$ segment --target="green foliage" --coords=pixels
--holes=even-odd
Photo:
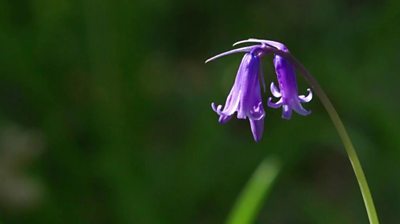
[[[209,106],[212,101],[223,103],[233,81],[241,56],[233,56],[206,66],[203,59],[227,49],[235,41],[252,37],[280,40],[285,43],[319,81],[331,99],[348,128],[364,168],[382,223],[397,223],[400,206],[400,181],[398,170],[400,159],[398,84],[400,80],[398,41],[400,37],[400,2],[393,0],[379,1],[256,1],[237,3],[230,1],[176,1],[154,0],[147,1],[43,0],[0,0],[0,220],[5,224],[36,223],[146,223],[221,223],[227,218],[236,198],[262,158],[276,155],[284,167],[266,203],[261,208],[257,223],[368,223],[357,184],[338,136],[320,103],[316,99],[306,106],[314,111],[310,117],[294,116],[289,122],[280,119],[280,111],[267,109],[264,139],[258,144],[253,142],[247,122],[234,120],[224,126],[218,125],[216,116]],[[263,63],[267,82],[274,79],[270,63]],[[307,88],[303,81],[300,92]]]
[[[227,222],[227,224],[237,224],[254,223],[261,207],[262,207],[265,198],[270,191],[275,180],[279,172],[280,168],[279,163],[275,160],[277,159],[270,158],[264,159],[254,173],[236,202]]]

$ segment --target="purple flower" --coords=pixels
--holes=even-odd
[[[280,99],[276,102],[272,102],[272,97],[268,97],[268,106],[272,108],[277,108],[282,107],[283,111],[282,114],[282,118],[286,119],[290,119],[292,114],[293,110],[299,114],[305,116],[310,114],[311,112],[304,109],[301,103],[309,102],[312,98],[312,93],[310,89],[307,89],[308,95],[306,96],[302,95],[298,95],[298,90],[296,81],[295,72],[293,66],[285,59],[280,56],[276,55],[274,58],[274,62],[275,70],[277,77],[279,85],[279,90],[273,82],[271,82],[270,89],[273,96]]]
[[[259,141],[262,137],[264,125],[265,112],[262,103],[260,83],[260,78],[262,77],[260,63],[260,55],[264,52],[260,47],[256,46],[248,49],[237,49],[233,51],[221,54],[208,60],[207,62],[216,58],[229,54],[239,52],[248,51],[244,56],[238,70],[235,81],[226,101],[225,105],[222,110],[222,105],[217,106],[212,102],[212,108],[219,116],[219,123],[227,123],[232,117],[235,112],[237,112],[237,119],[244,119],[248,118],[250,123],[252,133],[255,141]]]
[[[225,106],[212,104],[212,108],[219,116],[219,123],[227,123],[232,117],[235,112],[237,112],[237,119],[244,119],[248,118],[250,123],[252,133],[255,141],[259,141],[262,137],[264,125],[265,112],[262,103],[260,83],[262,81],[265,91],[265,85],[261,70],[260,61],[261,57],[272,52],[275,55],[273,60],[279,86],[279,89],[272,81],[270,88],[273,96],[279,98],[278,102],[273,102],[270,96],[268,100],[268,106],[274,108],[282,107],[283,111],[281,116],[285,119],[290,119],[293,110],[299,114],[304,116],[311,113],[302,107],[302,103],[309,102],[312,98],[312,94],[310,89],[308,89],[308,96],[298,95],[298,88],[297,86],[294,66],[290,62],[278,53],[289,53],[289,50],[281,43],[267,40],[249,39],[248,40],[240,41],[233,45],[252,42],[257,42],[257,45],[239,48],[219,54],[207,60],[206,63],[221,57],[235,53],[241,52],[245,54],[239,67],[235,81],[226,101]]]
[[[270,86],[271,93],[274,97],[278,98],[278,102],[272,102],[272,97],[269,97],[268,102],[268,106],[272,108],[277,108],[282,107],[283,111],[282,114],[282,118],[286,119],[290,119],[292,114],[293,110],[299,114],[305,116],[310,114],[311,112],[303,108],[302,103],[310,102],[312,98],[312,93],[310,89],[307,89],[308,93],[307,96],[302,95],[298,95],[298,90],[296,78],[295,69],[293,65],[286,59],[279,55],[275,54],[273,60],[278,82],[279,84],[279,88],[272,82]],[[285,45],[281,43],[274,41],[263,40],[253,39],[248,40],[240,41],[235,44],[250,42],[255,42],[268,45],[267,46],[274,47],[283,52],[288,53],[290,52]]]

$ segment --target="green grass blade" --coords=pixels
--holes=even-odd
[[[279,172],[280,168],[280,164],[276,159],[270,158],[265,158],[255,171],[238,198],[230,214],[226,223],[229,224],[242,224],[253,223],[258,213],[262,206],[263,202],[271,188],[273,183],[277,176]]]

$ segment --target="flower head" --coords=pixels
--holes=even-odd
[[[279,85],[279,90],[272,81],[271,83],[270,89],[273,96],[280,99],[276,102],[272,102],[272,97],[269,97],[268,102],[268,106],[272,108],[277,108],[282,107],[283,111],[281,116],[285,119],[290,119],[292,114],[293,110],[299,114],[305,116],[310,114],[311,112],[304,109],[301,103],[309,102],[312,98],[312,93],[310,89],[307,89],[308,93],[307,97],[303,95],[298,95],[298,90],[296,81],[295,72],[293,66],[285,59],[278,55],[274,57],[274,62],[275,70],[277,77]]]
[[[237,119],[244,119],[248,118],[250,123],[252,133],[255,141],[259,141],[261,139],[263,132],[265,112],[262,103],[260,83],[261,71],[260,62],[260,58],[258,54],[262,50],[258,47],[253,47],[250,52],[247,52],[244,56],[238,70],[235,81],[226,101],[225,105],[222,110],[222,105],[217,106],[212,102],[212,108],[219,116],[219,123],[225,123],[230,120],[235,112],[237,113]]]
[[[294,66],[290,62],[290,61],[280,55],[276,54],[275,53],[273,61],[277,78],[279,84],[279,88],[275,86],[275,85],[272,81],[270,87],[271,92],[274,97],[278,98],[278,102],[273,102],[271,97],[269,97],[268,102],[268,106],[272,108],[277,108],[282,107],[283,111],[282,114],[282,118],[286,119],[290,119],[293,111],[294,111],[301,115],[305,116],[310,114],[311,112],[303,108],[302,103],[310,102],[312,99],[312,93],[310,89],[307,89],[308,93],[307,96],[303,95],[298,95],[298,90],[296,78],[295,70]],[[285,45],[281,43],[275,41],[252,39],[240,41],[235,44],[250,42],[257,42],[268,46],[273,47],[285,53],[289,53],[289,51]]]
[[[225,105],[222,110],[222,105],[217,106],[212,102],[212,108],[219,116],[219,123],[225,123],[230,120],[236,111],[238,119],[249,119],[253,136],[256,142],[260,140],[263,132],[265,112],[262,103],[260,80],[266,87],[261,73],[260,60],[265,54],[273,53],[274,57],[273,61],[279,85],[279,89],[272,81],[270,88],[273,96],[279,98],[278,102],[273,102],[270,96],[268,100],[268,106],[274,108],[282,107],[283,111],[281,116],[285,119],[290,119],[293,111],[305,116],[311,113],[302,107],[302,103],[309,102],[312,98],[312,94],[310,89],[308,89],[308,96],[298,95],[298,90],[294,67],[291,62],[281,55],[283,53],[289,53],[289,50],[281,43],[274,41],[254,39],[247,39],[249,40],[239,41],[233,45],[252,42],[257,42],[257,45],[249,46],[236,49],[222,53],[207,60],[205,63],[230,54],[242,52],[245,53],[241,63],[233,86],[227,98]]]

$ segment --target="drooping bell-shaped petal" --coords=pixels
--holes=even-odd
[[[262,137],[263,131],[265,112],[262,103],[261,91],[259,78],[261,70],[259,57],[256,53],[258,49],[255,47],[252,51],[245,54],[239,67],[234,84],[228,96],[224,108],[221,104],[217,106],[212,102],[212,108],[219,116],[219,123],[225,123],[231,119],[235,112],[238,119],[244,119],[248,118],[250,123],[252,133],[255,141],[259,141]]]
[[[279,55],[275,55],[273,60],[276,74],[279,85],[278,89],[273,82],[270,87],[273,97],[279,98],[277,102],[272,102],[271,96],[268,100],[268,106],[274,108],[282,107],[283,111],[281,116],[285,119],[290,119],[292,114],[293,110],[299,114],[305,116],[310,114],[311,112],[303,108],[302,103],[311,101],[312,97],[312,93],[310,89],[308,89],[308,96],[298,95],[298,90],[296,78],[295,69],[293,65],[286,59]],[[278,50],[287,51],[287,47],[285,47]]]

